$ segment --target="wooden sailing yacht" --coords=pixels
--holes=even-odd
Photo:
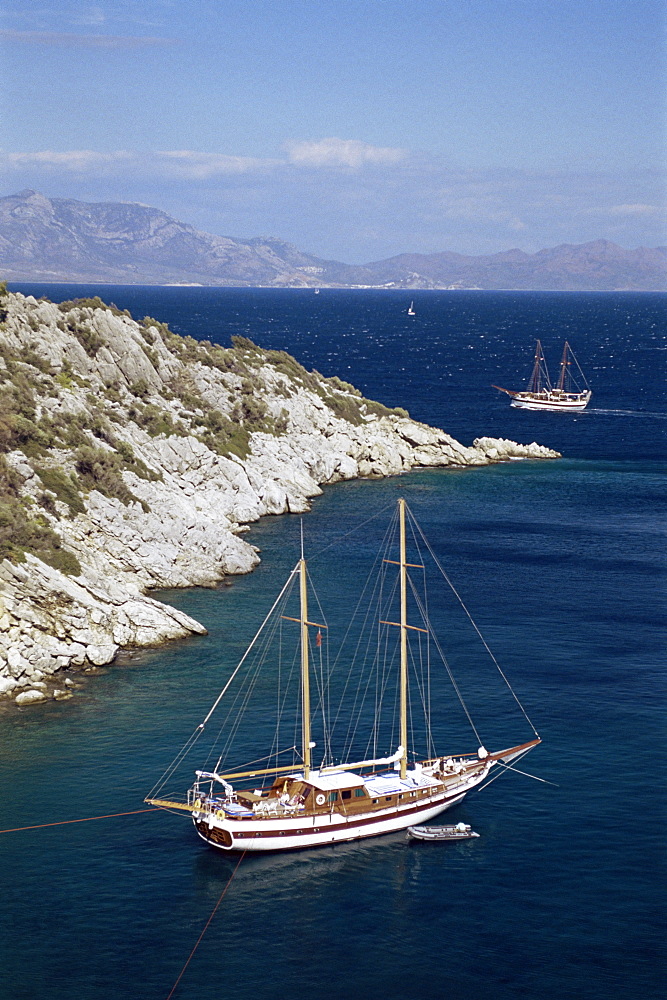
[[[512,407],[536,410],[567,411],[580,411],[585,409],[592,395],[585,378],[568,342],[565,341],[560,367],[559,381],[554,388],[550,380],[540,340],[537,340],[534,363],[527,390],[521,391],[508,390],[498,386],[492,386],[512,397]],[[572,370],[573,363],[577,369],[583,384],[579,384]]]
[[[314,654],[321,648],[322,631],[328,625],[310,620],[308,574],[303,551],[269,614],[203,722],[145,801],[158,807],[189,813],[199,836],[211,846],[227,851],[281,851],[355,840],[421,825],[461,801],[468,792],[484,783],[493,767],[507,765],[541,742],[524,709],[520,708],[534,733],[530,741],[492,752],[485,748],[456,687],[457,693],[475,733],[476,744],[466,753],[446,751],[419,758],[409,751],[409,698],[408,689],[409,635],[417,642],[431,641],[431,624],[425,607],[413,589],[409,568],[424,569],[422,565],[406,561],[406,502],[398,500],[398,552],[388,546],[385,554],[399,557],[382,559],[383,568],[394,578],[392,599],[399,621],[374,621],[366,631],[385,626],[384,632],[398,630],[398,677],[396,687],[399,722],[394,752],[335,763],[325,737],[325,757],[316,766],[313,756],[311,693],[311,633],[316,629]],[[271,619],[296,623],[299,631],[300,745],[288,749],[297,751],[298,763],[285,766],[256,767],[277,754],[251,761],[249,766],[227,768],[224,749],[213,767],[195,771],[196,779],[183,799],[164,792],[176,766],[196,743],[255,645],[261,646],[260,638]],[[283,597],[289,585],[299,592],[299,618],[280,613],[286,608]],[[229,728],[234,736],[237,710],[247,701],[245,693],[237,698],[221,730]],[[408,621],[408,588],[421,618],[420,626]],[[379,701],[388,700],[386,676]],[[510,685],[498,666],[503,682]],[[320,686],[320,708],[324,700]]]

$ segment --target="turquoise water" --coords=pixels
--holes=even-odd
[[[568,313],[568,336],[585,367],[584,344],[599,360],[606,350],[605,410],[626,411],[569,417],[515,412],[477,383],[479,413],[462,384],[446,401],[436,391],[441,372],[427,384],[427,354],[412,351],[413,379],[407,397],[392,398],[406,342],[390,295],[339,299],[339,327],[330,302],[318,328],[311,294],[186,289],[129,289],[133,311],[182,324],[189,308],[198,334],[225,336],[226,324],[268,346],[284,346],[323,371],[349,315],[365,310],[378,314],[385,339],[354,340],[366,391],[424,417],[457,405],[463,440],[485,431],[556,445],[569,456],[556,463],[517,462],[480,470],[418,472],[393,480],[339,484],[326,489],[303,521],[310,564],[323,603],[335,615],[348,594],[350,577],[381,532],[373,521],[347,558],[335,540],[367,517],[405,495],[545,741],[519,766],[559,786],[508,773],[448,815],[472,824],[481,838],[457,844],[408,845],[402,834],[291,855],[244,859],[174,997],[351,998],[406,1000],[423,997],[481,1000],[659,997],[664,958],[660,885],[665,863],[660,764],[664,741],[664,453],[659,316],[665,300],[657,296],[524,297],[514,328],[508,296],[476,296],[474,326],[464,320],[471,303],[443,294],[442,337],[431,339],[431,354],[449,360],[465,379],[472,335],[492,341],[488,357],[505,375],[530,347],[526,322],[557,326],[556,298]],[[166,998],[237,862],[198,841],[188,821],[158,812],[2,835],[5,910],[2,925],[3,996],[21,998]],[[0,713],[3,801],[0,828],[139,809],[145,794],[202,718],[298,556],[299,518],[264,518],[247,536],[263,550],[259,570],[220,590],[171,591],[160,596],[207,624],[209,634],[125,658],[85,684],[74,701]],[[474,693],[484,739],[516,723],[519,739],[531,735],[518,713],[494,719],[499,700],[477,683],[477,663],[453,630],[457,670]],[[418,315],[436,307],[437,295],[415,299]],[[117,305],[126,306],[123,289],[112,289]]]

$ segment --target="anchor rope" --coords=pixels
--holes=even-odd
[[[150,812],[160,812],[161,810],[154,807],[143,809],[104,815],[52,822],[2,830],[0,830],[0,834],[15,832],[19,832],[48,827],[57,826],[118,817]]]
[[[169,1000],[173,995],[187,968],[202,940],[220,905],[246,853],[245,849],[239,859],[232,873],[214,907],[190,954],[172,988],[166,999]]]

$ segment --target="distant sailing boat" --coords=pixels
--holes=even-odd
[[[363,610],[361,648],[370,650],[370,638],[377,638],[377,650],[368,656],[376,668],[376,681],[370,683],[368,672],[357,671],[355,657],[343,658],[348,673],[343,691],[353,690],[353,708],[345,720],[347,750],[356,745],[356,724],[370,722],[371,735],[363,738],[361,759],[333,759],[331,727],[324,725],[331,694],[321,639],[327,623],[310,620],[309,579],[303,552],[265,620],[209,712],[145,801],[153,805],[190,814],[198,835],[211,846],[227,851],[281,851],[355,840],[418,826],[460,802],[468,792],[484,783],[493,767],[504,766],[528,752],[541,741],[493,656],[493,661],[531,728],[534,739],[493,752],[485,749],[431,626],[426,600],[418,595],[426,567],[406,560],[406,511],[413,545],[419,559],[422,547],[460,600],[402,499],[375,565],[383,581],[372,585],[374,615]],[[473,752],[435,751],[431,724],[430,650],[439,652],[475,737]],[[205,762],[185,797],[168,794],[166,785],[200,737],[226,694],[231,702]],[[277,680],[278,695],[277,727],[272,746],[253,748],[252,741],[266,714],[263,704],[250,719],[250,737],[242,740],[238,726],[244,710],[249,710],[251,692]],[[270,636],[284,654],[287,632],[299,637],[298,655],[279,666],[269,648]],[[425,757],[408,748],[417,741],[415,720],[420,701],[427,721],[422,745],[431,751]],[[297,704],[293,714],[285,697],[285,683],[298,663],[293,682]],[[398,706],[398,712],[386,736],[381,736],[381,718]],[[312,735],[316,723],[323,735],[316,765]],[[291,592],[294,599],[299,593],[299,617],[286,614]],[[280,750],[280,734],[299,735],[294,746]],[[291,764],[278,765],[277,756],[292,753]],[[419,615],[419,626],[407,620],[410,594],[410,617]],[[408,569],[417,569],[414,582]],[[361,710],[364,698],[372,704]],[[398,654],[395,673],[393,650]]]
[[[557,386],[553,387],[550,380],[540,340],[537,340],[535,358],[528,389],[524,391],[511,391],[498,386],[492,386],[512,397],[511,405],[515,407],[536,410],[567,411],[580,411],[585,409],[592,395],[590,388],[569,344],[565,341],[560,367],[560,373]],[[581,380],[580,385],[572,370],[573,362]]]
[[[414,309],[414,302],[412,301],[407,311],[407,315],[411,316],[415,316],[416,314],[415,310]]]

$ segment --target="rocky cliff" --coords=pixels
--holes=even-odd
[[[490,255],[472,256],[449,252],[428,254],[408,253],[363,265],[349,265],[312,256],[279,239],[241,239],[202,232],[151,206],[122,203],[90,203],[69,199],[52,199],[29,189],[0,199],[0,270],[8,280],[144,283],[188,282],[209,285],[300,287],[384,287],[414,289],[455,288],[578,290],[664,290],[667,286],[667,247],[625,249],[602,239],[579,245],[566,244],[531,254],[516,249]]]
[[[205,630],[204,626],[146,595],[152,587],[213,586],[227,575],[250,572],[259,560],[256,549],[241,537],[247,525],[265,514],[306,511],[323,484],[351,478],[394,475],[418,466],[480,466],[514,457],[551,458],[557,454],[542,447],[484,438],[465,448],[445,433],[411,420],[406,413],[363,398],[352,385],[307,371],[285,352],[264,350],[240,337],[231,349],[174,335],[165,325],[149,318],[137,323],[126,313],[91,299],[54,304],[0,291],[0,693],[22,705],[52,697],[67,698],[76,682],[71,673],[112,662],[119,649],[156,643]]]

